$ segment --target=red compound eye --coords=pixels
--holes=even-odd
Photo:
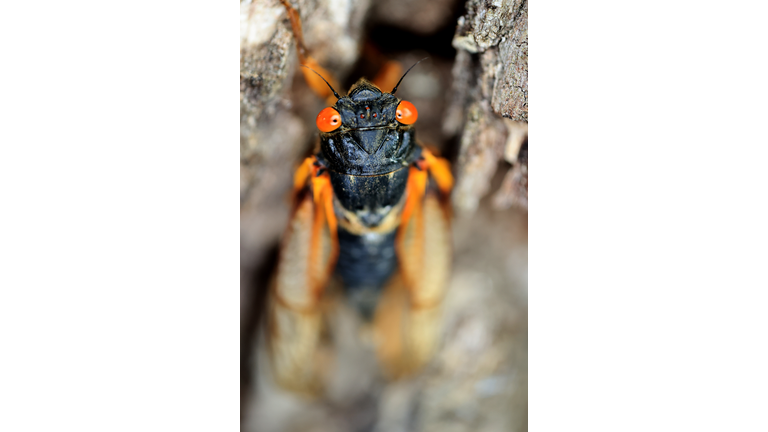
[[[399,122],[403,124],[409,125],[415,123],[418,117],[418,113],[415,107],[412,103],[402,100],[398,106],[396,112],[396,117]]]
[[[319,130],[326,133],[333,131],[337,129],[341,126],[341,119],[340,114],[336,110],[331,107],[327,107],[321,111],[318,115],[316,119],[316,124]]]

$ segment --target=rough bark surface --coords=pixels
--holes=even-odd
[[[466,2],[466,12],[458,21],[453,46],[458,50],[453,72],[453,98],[444,127],[445,131],[461,133],[454,206],[463,214],[472,214],[482,198],[490,192],[490,183],[503,156],[513,166],[509,168],[508,180],[495,203],[498,207],[520,206],[527,209],[527,152],[524,160],[509,154],[509,148],[520,150],[523,140],[527,140],[528,102],[528,66],[527,0],[497,0],[489,2],[476,0]],[[458,125],[464,125],[460,131]]]

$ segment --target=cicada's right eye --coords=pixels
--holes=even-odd
[[[403,124],[409,125],[415,123],[418,117],[418,112],[413,104],[407,101],[403,100],[399,104],[396,111],[396,117],[399,122]]]
[[[318,115],[316,119],[316,124],[319,130],[326,133],[331,132],[337,129],[341,126],[341,119],[340,115],[337,110],[331,107],[327,107],[321,111]]]

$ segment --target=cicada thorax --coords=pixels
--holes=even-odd
[[[339,99],[332,108],[340,117],[340,126],[335,130],[321,133],[318,159],[328,170],[334,196],[334,209],[339,222],[338,236],[339,250],[336,271],[342,282],[348,300],[364,317],[370,319],[375,309],[382,289],[398,268],[395,248],[395,238],[405,200],[410,166],[421,156],[421,149],[415,142],[415,130],[411,124],[405,124],[398,120],[400,100],[390,93],[385,93],[365,79],[360,79],[350,90],[348,95]]]

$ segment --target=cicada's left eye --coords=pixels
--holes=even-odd
[[[418,117],[418,113],[415,107],[412,103],[403,100],[399,104],[396,111],[396,117],[399,122],[403,124],[409,125],[415,123]]]
[[[340,115],[337,110],[331,107],[327,107],[321,111],[318,115],[316,119],[316,124],[319,130],[326,133],[333,131],[337,129],[341,126],[341,119]]]

